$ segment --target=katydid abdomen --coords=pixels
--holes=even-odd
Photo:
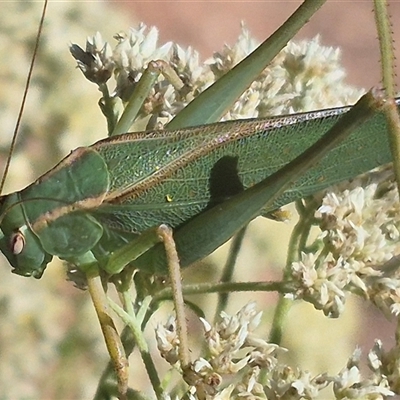
[[[53,255],[67,260],[90,251],[104,253],[114,250],[148,228],[165,223],[176,229],[203,211],[252,186],[277,171],[304,151],[328,131],[348,107],[274,118],[226,122],[173,131],[157,131],[127,134],[100,141],[87,148],[79,148],[31,185],[19,192],[2,197],[2,220],[0,226],[4,236],[0,242],[0,247],[17,274],[40,277]],[[383,113],[377,112],[374,117],[362,125],[347,139],[274,200],[271,210],[391,161]],[[223,243],[214,243],[214,249]],[[228,232],[226,236],[231,236],[235,232]]]

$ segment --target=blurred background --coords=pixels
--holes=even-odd
[[[76,43],[84,47],[86,38],[99,30],[110,43],[114,34],[142,22],[149,26],[155,25],[159,30],[159,45],[171,41],[196,49],[204,61],[226,44],[233,45],[240,32],[242,20],[254,37],[261,41],[272,33],[299,5],[301,1],[224,2],[202,1],[175,2],[135,1],[85,2],[81,1],[53,2],[49,4],[39,63],[35,69],[34,83],[30,92],[15,158],[12,165],[6,191],[18,190],[34,180],[77,146],[89,144],[105,136],[106,125],[97,105],[99,94],[95,86],[86,81],[77,69],[68,49],[69,43]],[[75,288],[65,280],[65,273],[61,263],[54,263],[39,281],[12,275],[7,262],[1,259],[0,271],[0,398],[76,399],[92,397],[99,377],[107,361],[105,346],[88,294]],[[335,373],[343,367],[357,344],[366,352],[372,347],[375,338],[382,338],[387,349],[394,343],[394,326],[379,313],[356,299],[349,299],[344,315],[337,320],[329,320],[309,305],[296,304],[290,312],[283,345],[290,349],[290,363],[310,370],[314,374],[325,371]],[[347,70],[349,84],[366,88],[379,85],[379,53],[371,2],[365,1],[329,1],[301,31],[296,39],[310,39],[319,34],[323,45],[341,47],[343,63]],[[39,2],[0,3],[0,86],[1,155],[5,155],[19,106],[41,9]],[[278,280],[285,262],[287,240],[295,219],[289,223],[277,223],[258,219],[250,228],[235,276],[237,280]],[[248,301],[255,300],[264,312],[263,328],[267,337],[276,298],[275,294],[251,293],[234,296],[228,311],[235,312]],[[215,280],[227,250],[226,246],[211,258],[209,264],[185,272],[185,280],[197,273]],[[392,0],[391,11],[396,43],[400,35],[400,3]],[[212,320],[215,296],[198,299],[208,316]],[[140,362],[135,367],[134,387],[148,389],[146,379],[138,379],[142,366]],[[151,338],[156,323],[166,317],[161,314],[149,324],[148,333]]]

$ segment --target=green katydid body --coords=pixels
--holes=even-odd
[[[177,229],[205,210],[216,207],[227,199],[265,179],[302,153],[326,133],[349,107],[272,118],[225,122],[172,131],[156,131],[126,134],[102,140],[89,147],[77,149],[34,183],[21,191],[1,197],[1,229],[4,236],[0,239],[0,249],[7,257],[17,274],[39,278],[53,255],[69,261],[90,251],[98,258],[102,259],[147,229],[165,223]],[[391,161],[383,113],[377,113],[312,168],[274,201],[268,211],[347,179]],[[205,243],[206,251],[201,249],[204,238],[197,243],[198,253],[189,259],[181,256],[183,266],[205,255],[222,244],[239,229],[241,225],[224,232],[224,238],[214,243]],[[139,267],[151,268],[146,257],[140,257],[136,262]],[[249,208],[250,200],[242,206]]]

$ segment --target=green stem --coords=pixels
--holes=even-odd
[[[129,292],[123,292],[122,294],[125,305],[129,311],[129,313],[121,308],[121,307],[110,299],[108,299],[108,303],[113,310],[131,330],[135,339],[135,342],[139,350],[148,375],[154,391],[155,391],[158,400],[163,398],[163,391],[159,377],[153,361],[149,352],[148,346],[142,331],[141,326],[136,319],[132,305],[131,297]]]
[[[109,381],[113,374],[113,366],[110,360],[103,372],[99,381],[98,386],[94,400],[103,400],[112,393],[108,390],[110,386]],[[147,298],[143,300],[142,306],[137,314],[136,318],[137,322],[141,324],[141,331],[144,331],[146,325],[150,318],[156,311],[160,303],[154,302],[150,305],[151,298],[147,296]],[[135,337],[134,337],[131,329],[127,324],[121,334],[121,340],[125,349],[125,353],[127,357],[132,353],[136,345]],[[145,315],[143,315],[144,310],[142,308],[147,307]],[[129,394],[129,388],[128,390],[128,396]]]
[[[390,147],[393,159],[393,166],[398,188],[400,191],[400,120],[394,99],[395,93],[395,58],[393,45],[392,30],[387,2],[386,0],[374,0],[374,4],[375,18],[380,47],[381,59],[382,81],[388,100],[388,105],[385,109],[385,114],[388,126],[388,131]]]
[[[182,291],[184,295],[201,294],[206,294],[226,292],[244,292],[267,291],[267,292],[274,291],[281,293],[292,293],[294,289],[292,284],[283,282],[264,282],[236,282],[214,283],[206,283],[186,285],[183,286]],[[172,288],[165,288],[153,296],[153,304],[164,300],[172,299]]]
[[[143,73],[126,105],[123,113],[110,134],[112,136],[123,134],[129,131],[141,108],[151,89],[154,85],[159,77],[160,71],[155,67],[156,63],[154,61],[149,63],[148,67]]]
[[[228,258],[224,267],[222,275],[220,281],[220,283],[230,282],[232,280],[234,269],[241,247],[246,231],[247,225],[234,236],[231,244]],[[214,320],[216,320],[222,311],[226,308],[228,300],[229,292],[220,292],[218,296],[218,302],[215,314]]]
[[[286,264],[283,276],[283,280],[284,282],[290,279],[290,272],[292,263],[299,258],[301,249],[306,245],[306,239],[309,233],[312,219],[315,209],[314,205],[304,208],[302,202],[297,208],[299,211],[299,220],[292,232],[289,244]],[[270,334],[269,341],[278,345],[281,343],[283,332],[283,327],[290,308],[293,303],[291,299],[285,298],[281,293],[275,310],[275,311]]]
[[[298,252],[297,257],[299,258],[301,255],[301,251],[307,248],[307,242],[310,232],[312,226],[314,221],[314,217],[315,211],[318,205],[318,203],[314,200],[310,201],[307,201],[305,206],[302,201],[297,201],[295,204],[300,217],[303,221],[304,224],[301,236],[300,235],[298,246]],[[290,270],[286,270],[285,273],[290,275]]]
[[[159,75],[163,74],[178,92],[185,86],[177,74],[168,63],[162,60],[158,60],[149,62],[148,66],[137,83],[133,92],[125,107],[125,108],[120,118],[110,136],[112,136],[126,133],[130,130],[131,126],[137,117],[141,108],[143,105],[151,90],[157,82]]]
[[[108,136],[110,136],[114,129],[118,119],[118,113],[116,109],[116,99],[110,96],[107,84],[104,83],[98,86],[99,90],[102,94],[102,97],[99,102],[99,105],[104,116],[106,117],[107,123]]]

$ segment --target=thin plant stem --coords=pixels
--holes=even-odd
[[[99,85],[99,90],[103,96],[99,103],[99,105],[105,117],[106,117],[108,134],[110,136],[114,130],[117,123],[118,117],[118,112],[116,108],[116,99],[111,97],[106,83]]]
[[[122,134],[128,132],[136,118],[142,106],[150,92],[152,87],[155,85],[160,74],[163,74],[174,87],[178,91],[185,87],[182,81],[174,70],[163,60],[150,61],[141,78],[136,84],[135,89],[127,103],[124,110],[113,131],[110,135],[111,136]]]
[[[149,296],[142,301],[142,305],[139,310],[136,316],[136,320],[140,325],[142,333],[150,318],[158,308],[159,302],[152,302],[152,298]],[[112,362],[109,361],[103,372],[101,376],[98,384],[98,388],[95,396],[93,400],[104,400],[104,393],[109,393],[108,388],[110,386],[108,383],[114,371]],[[120,336],[124,347],[125,353],[127,357],[131,354],[136,346],[136,339],[133,334],[131,327],[126,324]],[[116,307],[121,308],[117,304]],[[112,305],[110,303],[110,308]],[[129,388],[128,393],[129,395]]]
[[[289,244],[286,264],[283,276],[283,281],[286,281],[290,276],[290,268],[293,262],[299,258],[301,246],[305,246],[306,242],[305,238],[309,232],[311,219],[315,209],[312,205],[306,208],[302,207],[302,203],[301,206],[296,208],[299,210],[299,220],[292,232]],[[269,340],[271,342],[279,345],[282,341],[283,329],[286,318],[293,302],[292,300],[285,297],[281,293],[276,307],[272,324]]]
[[[129,308],[133,314],[128,314],[128,312],[122,309],[120,306],[110,299],[108,299],[109,304],[112,309],[131,330],[135,339],[135,341],[140,353],[151,383],[154,391],[156,393],[157,399],[162,399],[164,394],[158,374],[153,361],[149,352],[149,349],[145,338],[141,329],[141,325],[137,321],[132,308]],[[123,292],[123,296],[125,305],[132,304],[129,292]]]
[[[184,295],[205,294],[227,292],[244,292],[265,291],[267,292],[276,291],[280,293],[289,293],[293,292],[293,284],[282,282],[267,282],[236,282],[214,283],[207,283],[184,285],[182,289]],[[172,298],[172,288],[165,288],[153,296],[153,303],[155,303]]]
[[[390,22],[390,18],[388,10],[388,5],[386,0],[374,0],[374,4],[375,18],[381,53],[381,63],[382,81],[385,92],[388,99],[388,104],[384,111],[387,122],[390,147],[393,159],[393,166],[398,188],[400,191],[400,119],[394,99],[395,93],[395,58],[393,46],[392,29]]]
[[[243,241],[247,229],[247,225],[234,236],[230,248],[228,258],[224,267],[222,275],[220,279],[220,283],[229,282],[232,280],[234,270],[236,263]],[[221,311],[225,310],[228,302],[229,292],[220,292],[218,296],[218,301],[214,318],[214,321],[220,315]]]

